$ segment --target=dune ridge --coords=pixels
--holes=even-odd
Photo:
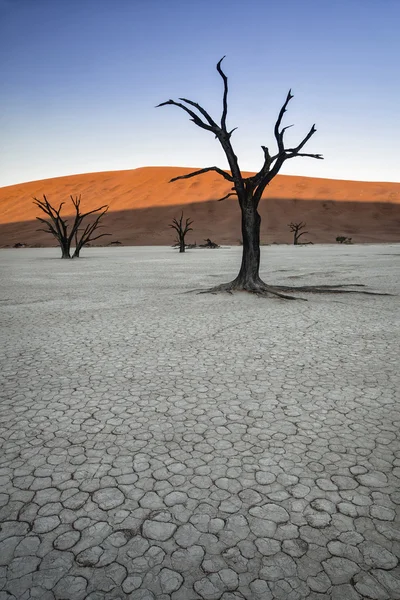
[[[38,210],[31,200],[33,196],[41,197],[45,193],[52,204],[66,201],[65,214],[72,214],[68,196],[81,194],[84,209],[91,210],[103,204],[109,204],[111,210],[104,220],[105,230],[113,235],[98,242],[106,243],[117,240],[128,245],[172,244],[174,234],[167,224],[182,210],[194,220],[194,228],[189,241],[200,241],[205,237],[210,237],[221,243],[228,244],[238,243],[240,239],[240,213],[235,197],[218,203],[218,200],[230,190],[230,184],[213,172],[191,179],[169,183],[170,178],[190,172],[196,168],[168,167],[144,167],[132,170],[99,172],[66,176],[17,184],[0,188],[0,246],[12,245],[17,242],[48,246],[55,245],[52,237],[38,230]],[[260,204],[262,243],[290,243],[292,237],[286,224],[294,219],[306,221],[309,234],[303,238],[318,243],[334,242],[337,235],[348,235],[356,242],[400,242],[400,183],[351,181],[283,175],[278,175],[267,188]]]

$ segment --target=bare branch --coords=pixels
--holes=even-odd
[[[212,128],[213,127],[219,130],[219,126],[217,124],[211,117],[206,110],[197,103],[188,99],[184,98],[179,98],[179,101],[180,100],[195,107],[206,119]]]
[[[68,245],[70,246],[74,237],[76,242],[76,246],[78,247],[77,233],[80,225],[84,217],[80,213],[80,207],[81,197],[80,195],[75,198],[70,194],[70,198],[75,208],[75,217],[74,222],[72,226],[71,231],[68,237]],[[68,232],[65,232],[66,237]]]
[[[103,212],[98,215],[95,221],[91,224],[87,225],[83,234],[81,237],[81,240],[84,240],[83,245],[88,242],[92,240],[91,236],[94,231],[99,228],[102,227],[99,223],[101,219],[106,213],[108,210],[108,205]],[[92,213],[87,213],[90,214]]]
[[[226,172],[219,168],[215,166],[205,168],[185,175],[179,176],[173,178],[168,182],[173,182],[180,179],[186,179],[200,175],[209,171],[215,171],[229,181],[232,182],[234,181],[233,177]]]
[[[216,201],[220,202],[232,196],[236,196],[237,198],[237,192],[231,192],[227,194],[221,198],[220,198]]]
[[[50,229],[46,230],[49,231],[55,236],[58,237],[59,234],[50,222],[45,219],[38,217],[35,218],[44,224]]]
[[[80,208],[81,196],[81,195],[75,197],[77,198],[75,198],[71,195],[70,194],[70,198],[72,202],[77,210]]]
[[[60,217],[60,213],[61,209],[64,204],[64,202],[61,203],[58,209],[55,208],[51,206],[47,199],[45,195],[43,195],[44,200],[42,201],[34,197],[34,204],[35,204],[44,212],[51,217],[53,221],[56,221],[58,217],[59,219]]]
[[[290,89],[286,99],[286,100],[280,111],[275,127],[274,131],[278,146],[278,154],[274,155],[271,159],[270,165],[279,159],[283,159],[284,160],[298,156],[309,157],[319,159],[323,159],[323,155],[319,154],[301,153],[300,151],[305,145],[316,131],[315,124],[313,125],[308,133],[297,147],[285,149],[283,139],[285,131],[292,125],[280,129],[282,119],[288,104],[293,97]],[[282,162],[279,160],[279,166],[271,172],[275,177],[281,166]]]
[[[254,176],[251,179],[256,186],[259,184],[268,173],[273,159],[270,154],[269,151],[268,147],[264,146],[261,146],[262,149],[264,154],[264,162],[263,166],[259,172]]]
[[[222,78],[224,83],[223,106],[223,111],[221,119],[221,127],[225,132],[227,131],[226,127],[227,107],[228,85],[228,79],[221,67],[221,64],[225,57],[224,55],[218,62],[216,67],[218,72]]]
[[[279,153],[283,153],[284,151],[283,136],[285,131],[287,127],[280,131],[280,126],[285,112],[290,101],[294,97],[292,94],[290,89],[288,93],[285,101],[279,113],[278,118],[275,125],[274,132],[275,136],[278,146]]]
[[[47,199],[46,195],[43,195],[43,201],[35,197],[33,197],[34,203],[41,207],[43,207],[47,210],[54,211],[55,213],[59,213],[64,203],[64,202],[61,203],[59,208],[58,210],[51,206]]]
[[[83,218],[87,217],[88,216],[101,210],[103,210],[102,215],[103,215],[107,212],[108,212],[109,207],[108,205],[104,205],[102,206],[86,213],[82,213],[79,215]]]
[[[322,154],[318,154],[300,153],[296,153],[298,154],[293,154],[286,157],[288,159],[298,157],[309,157],[317,159],[323,160],[324,158]]]
[[[315,127],[315,124],[313,124],[309,132],[297,147],[293,148],[286,149],[286,152],[290,153],[297,156],[300,151],[308,141],[314,134],[317,131]]]
[[[301,221],[302,222],[296,223],[292,222],[288,225],[291,231],[296,231],[301,229],[305,227],[306,225],[306,223]]]
[[[89,241],[93,241],[100,238],[104,236],[109,236],[113,234],[110,233],[103,233],[95,237],[91,237]]]
[[[271,155],[270,155],[268,147],[264,146],[261,146],[262,149],[264,154],[265,160],[270,161],[271,161]]]
[[[64,203],[61,203],[58,209],[51,206],[47,199],[45,195],[43,195],[43,202],[35,197],[34,198],[34,203],[46,214],[50,217],[53,223],[54,229],[56,232],[51,231],[52,234],[60,240],[66,232],[66,222],[61,218],[60,213],[62,207]],[[46,223],[50,228],[51,226],[50,221],[42,220],[42,222]],[[40,218],[37,219],[41,220]]]
[[[282,128],[281,133],[282,138],[286,130],[294,126],[294,124],[290,124],[292,125],[284,126],[286,127]]]
[[[190,115],[192,119],[191,120],[197,125],[202,128],[210,131],[214,131],[214,128],[210,125],[208,125],[201,120],[194,112],[181,103],[175,101],[171,99],[167,101],[159,104],[155,108],[167,105],[172,105],[177,106],[179,107]]]
[[[45,219],[41,217],[36,217],[36,219],[50,226],[51,226],[51,223]]]
[[[50,229],[39,228],[35,231],[42,231],[46,233],[51,233],[57,237],[57,235]]]
[[[231,176],[221,170],[213,169],[226,179],[235,183],[235,188],[241,196],[244,192],[244,181],[239,166],[237,157],[234,152],[230,141],[230,137],[235,129],[228,132],[226,128],[228,84],[227,78],[221,67],[221,63],[224,57],[217,63],[217,70],[224,82],[223,109],[220,128],[206,110],[197,103],[187,99],[181,98],[179,99],[194,107],[202,114],[208,123],[204,122],[198,115],[182,103],[175,101],[171,99],[158,105],[158,107],[170,104],[179,107],[190,115],[192,121],[197,125],[202,128],[213,132],[220,143],[225,153],[232,174]],[[171,179],[171,181],[190,177],[187,175]],[[210,169],[200,171],[195,174],[200,174]],[[194,174],[189,176],[196,176]]]

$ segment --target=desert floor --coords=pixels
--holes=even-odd
[[[62,262],[57,249],[0,250],[1,287],[0,434],[2,449],[0,469],[0,600],[103,600],[116,599],[227,600],[400,598],[400,455],[399,296],[307,295],[309,302],[292,302],[246,295],[196,295],[183,292],[229,280],[237,273],[241,249],[193,250],[181,255],[167,247],[86,248],[81,259]],[[364,283],[378,291],[400,294],[400,245],[316,246],[274,246],[262,248],[262,274],[271,283]]]

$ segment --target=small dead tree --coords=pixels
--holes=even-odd
[[[101,227],[100,221],[107,212],[109,207],[105,205],[88,212],[82,213],[80,208],[81,196],[70,197],[74,207],[75,213],[71,227],[69,227],[68,220],[61,216],[61,212],[64,202],[59,205],[58,209],[51,205],[46,196],[43,194],[43,201],[34,197],[34,204],[44,212],[49,218],[35,217],[47,227],[37,230],[52,234],[56,239],[61,248],[62,254],[61,258],[71,258],[71,246],[75,243],[75,249],[72,258],[79,257],[81,249],[90,242],[100,238],[112,234],[106,233],[102,233],[93,237],[94,232]],[[88,223],[83,227],[85,219],[94,213],[99,213],[96,218],[92,223]]]
[[[179,220],[179,222],[175,217],[172,222],[169,226],[174,229],[177,233],[177,247],[179,244],[179,252],[181,253],[185,252],[185,237],[188,232],[194,230],[189,226],[194,222],[187,218],[186,217],[186,221],[187,222],[183,223],[183,210]]]
[[[307,231],[300,231],[305,228],[306,224],[305,222],[300,222],[296,223],[292,222],[287,226],[291,229],[290,230],[294,235],[294,239],[293,243],[294,245],[298,245],[299,244],[299,240],[301,236],[308,233]]]

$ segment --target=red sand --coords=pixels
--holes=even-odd
[[[19,184],[0,188],[0,247],[20,243],[52,246],[55,242],[50,235],[37,231],[39,211],[32,201],[33,196],[40,198],[45,194],[53,205],[66,200],[65,214],[71,214],[69,195],[81,194],[83,210],[91,210],[103,204],[109,204],[110,210],[104,220],[105,230],[113,235],[98,241],[105,244],[117,240],[127,245],[142,245],[171,244],[175,234],[168,226],[174,216],[179,216],[181,210],[195,221],[187,241],[200,243],[206,236],[222,244],[236,244],[240,239],[240,213],[235,197],[221,202],[215,201],[229,191],[229,183],[215,173],[208,173],[192,179],[168,183],[171,178],[196,169],[173,167],[146,167],[133,170],[81,174]],[[334,243],[337,235],[351,236],[354,242],[400,242],[400,183],[382,183],[349,181],[278,175],[267,189],[260,205],[262,243],[290,243],[292,238],[287,224],[291,221],[306,221],[309,234],[302,238],[318,243]]]

